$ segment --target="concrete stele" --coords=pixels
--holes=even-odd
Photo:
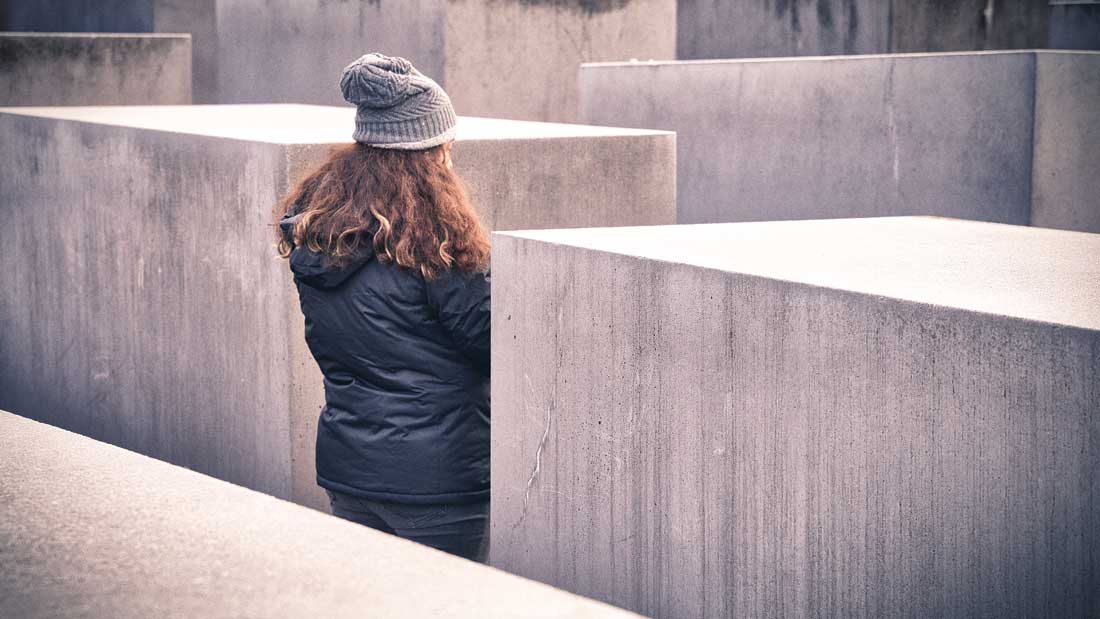
[[[932,215],[1100,232],[1100,181],[1089,166],[1100,125],[1096,94],[1100,86],[1100,52],[1018,51],[673,62],[588,64],[580,69],[582,118],[591,123],[676,130],[678,137],[678,222],[696,223],[877,216]]]
[[[348,108],[261,106],[10,108],[0,110],[0,194],[0,263],[0,286],[11,292],[0,299],[0,407],[306,505],[327,509],[327,499],[314,483],[314,450],[317,413],[324,401],[322,379],[304,341],[302,317],[289,271],[274,253],[273,208],[280,196],[333,145],[349,142],[354,110]],[[674,134],[462,117],[455,152],[456,168],[469,185],[474,203],[489,229],[674,223]]]
[[[0,30],[74,30],[94,32],[187,32],[194,37],[194,97],[198,103],[276,103],[341,104],[338,79],[343,66],[370,50],[405,57],[447,88],[460,114],[551,121],[577,121],[576,66],[582,62],[676,57],[676,0],[403,0],[399,2],[306,0],[110,0],[77,3],[71,0],[7,0],[0,4]]]
[[[192,103],[191,76],[191,35],[36,33],[16,33],[0,32],[0,106],[117,105],[178,105]]]
[[[342,102],[335,82],[345,64],[370,50],[407,57],[448,91],[460,114],[564,122],[577,121],[578,104],[576,66],[585,61],[675,57],[675,0],[407,0],[384,3],[336,3],[323,0],[268,0],[259,14],[250,2],[217,0],[218,34],[221,56],[218,69],[219,103],[240,103],[261,101],[333,104]],[[272,75],[290,76],[294,79],[273,79]]]
[[[0,615],[7,617],[258,617],[545,617],[628,618],[636,615],[539,584],[466,560],[53,427],[0,411],[0,534]]]
[[[492,480],[492,565],[654,617],[736,616],[1095,616],[1100,609],[1100,512],[1090,499],[1100,487],[1100,235],[936,218],[888,218],[499,233],[494,235]]]

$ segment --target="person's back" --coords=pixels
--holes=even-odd
[[[339,148],[283,200],[286,213],[280,223],[280,252],[290,260],[306,324],[306,340],[324,375],[326,400],[317,435],[317,480],[330,494],[334,514],[474,559],[484,560],[489,491],[489,319],[488,240],[449,163],[455,118],[445,93],[405,61],[369,53],[348,67],[341,83],[346,99],[358,105],[355,145]]]

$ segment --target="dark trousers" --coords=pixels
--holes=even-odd
[[[336,516],[387,533],[414,541],[462,557],[483,563],[487,561],[489,545],[488,540],[489,500],[472,503],[415,505],[371,500],[328,490],[332,512]]]

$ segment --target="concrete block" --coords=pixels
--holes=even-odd
[[[217,32],[221,55],[218,61],[217,94],[219,103],[299,103],[345,105],[338,84],[342,69],[351,61],[369,51],[380,51],[409,58],[420,70],[446,86],[444,48],[446,0],[407,0],[400,2],[330,2],[323,0],[215,0]],[[481,115],[457,103],[456,110],[463,115]],[[294,76],[290,79],[278,79],[273,76]]]
[[[582,61],[675,57],[675,0],[419,0],[396,3],[335,3],[324,0],[218,0],[217,5],[221,57],[218,80],[220,102],[288,102],[334,104],[343,103],[336,83],[341,70],[349,61],[372,49],[407,57],[446,88],[460,114],[564,122],[577,121],[578,99],[576,68]],[[272,79],[273,74],[294,79]]]
[[[1096,176],[1084,170],[1092,157],[1078,155],[1099,128],[1088,102],[1100,63],[1100,53],[1028,51],[645,63],[585,64],[581,74],[583,119],[591,123],[676,130],[678,136],[678,222],[691,223],[907,215],[934,215],[1018,224],[1031,222],[1033,185],[1040,188],[1048,203],[1039,208],[1048,213],[1100,213],[1100,193],[1088,189]],[[1099,232],[1088,216],[1064,219],[1055,214],[1037,217],[1042,225]],[[1038,179],[1040,171],[1071,157],[1080,157],[1074,164],[1060,167],[1056,178]],[[1048,152],[1069,132],[1076,132],[1060,159]]]
[[[337,85],[342,68],[368,50],[405,56],[448,90],[460,114],[503,118],[575,122],[578,118],[577,66],[582,62],[676,57],[676,0],[404,0],[400,2],[309,0],[150,0],[87,2],[56,0],[8,0],[0,8],[0,29],[138,32],[188,32],[194,36],[194,95],[198,103],[277,103],[344,104]]]
[[[186,33],[192,34],[192,93],[196,103],[216,103],[218,43],[215,4],[217,0],[65,0],[6,0],[0,7],[0,31],[66,32],[75,33]]]
[[[0,411],[0,493],[5,498],[0,503],[0,615],[11,617],[251,617],[545,617],[628,618],[636,615],[539,584],[500,571],[40,423]]]
[[[0,33],[0,106],[112,105],[191,104],[191,40],[189,35],[137,35],[46,33]]]
[[[1100,2],[1085,0],[1063,2],[1051,2],[1049,21],[1049,48],[1060,49],[1100,50]]]
[[[981,0],[883,2],[879,0],[818,0],[813,3],[796,1],[750,2],[735,0],[717,0],[710,2],[678,0],[677,59],[735,58],[985,50],[1043,47],[1047,41],[1048,9],[1045,2],[992,2]]]
[[[323,397],[321,377],[305,344],[298,300],[285,262],[275,259],[272,208],[285,190],[334,144],[348,142],[355,111],[350,108],[276,105],[248,106],[9,108],[0,111],[0,220],[0,289],[19,292],[0,296],[0,407],[280,497],[324,509],[328,503],[314,481],[314,431]],[[669,133],[471,118],[460,119],[455,161],[487,226],[495,228],[673,224],[675,136]]]
[[[1093,501],[1100,483],[1100,235],[936,218],[877,218],[499,233],[494,234],[491,565],[651,616],[670,617],[1041,617],[1093,617],[1100,613],[1100,512]]]

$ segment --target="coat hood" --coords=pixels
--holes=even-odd
[[[306,248],[294,246],[289,258],[290,269],[297,281],[315,288],[334,288],[341,285],[374,257],[373,249],[369,246],[361,248],[358,254],[348,265],[341,267],[333,266],[323,254],[313,252]],[[294,207],[281,219],[279,226],[284,238],[291,242],[293,226],[300,220],[301,216]]]

